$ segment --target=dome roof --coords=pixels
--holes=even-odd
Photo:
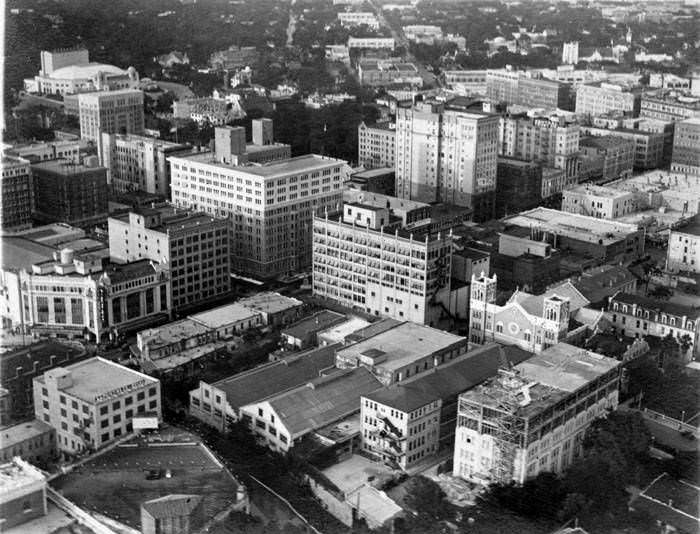
[[[82,65],[73,65],[60,68],[52,72],[49,77],[53,79],[68,80],[91,79],[96,77],[99,71],[114,75],[126,75],[128,72],[113,65],[98,63],[89,63]]]

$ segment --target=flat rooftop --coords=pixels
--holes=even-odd
[[[0,464],[0,500],[4,502],[3,494],[8,494],[21,489],[23,487],[34,483],[41,482],[45,483],[46,480],[43,474],[38,469],[27,462],[20,459],[14,459],[7,463]]]
[[[55,250],[53,247],[32,241],[24,237],[2,236],[0,239],[0,258],[2,262],[2,268],[5,270],[17,270],[26,269],[30,271],[33,265],[45,262],[49,260],[53,260],[53,254]]]
[[[583,241],[598,242],[602,239],[603,244],[608,245],[625,238],[630,234],[639,231],[636,225],[605,220],[578,214],[569,213],[547,208],[539,207],[503,220],[506,225],[516,226],[529,230],[534,228],[548,231]]]
[[[564,343],[559,343],[532,357],[514,367],[523,377],[541,384],[571,393],[576,391],[601,376],[618,367],[621,363],[614,359]]]
[[[276,292],[261,292],[249,297],[238,300],[237,303],[252,310],[270,314],[274,314],[296,307],[302,306],[303,303],[300,300],[282,295]]]
[[[624,179],[617,180],[606,184],[606,188],[612,188],[626,191],[659,192],[663,193],[674,192],[684,195],[688,195],[689,199],[696,198],[700,198],[700,176],[692,176],[680,173],[671,172],[666,170],[654,170]]]
[[[409,322],[404,322],[390,329],[348,347],[338,350],[337,355],[338,359],[359,361],[360,356],[364,353],[373,349],[383,351],[388,358],[376,366],[391,371],[401,368],[416,360],[430,355],[440,350],[457,345],[466,344],[466,338],[452,334],[430,327]]]
[[[77,174],[100,171],[106,171],[106,167],[97,166],[91,167],[81,164],[77,164],[69,160],[58,159],[54,160],[47,160],[31,164],[32,170],[44,170],[64,176],[72,176]]]
[[[294,338],[301,339],[305,338],[310,332],[318,332],[339,323],[345,319],[345,315],[329,310],[323,310],[297,322],[282,330],[282,335],[286,335]]]
[[[371,178],[383,176],[396,173],[394,169],[390,167],[384,167],[380,168],[371,169],[353,173],[351,178]]]
[[[139,335],[150,348],[155,349],[159,347],[165,346],[185,340],[195,336],[207,334],[211,328],[189,318],[184,319],[173,322],[154,328],[141,331]]]
[[[352,317],[346,321],[335,325],[325,330],[318,333],[319,336],[323,336],[332,343],[342,343],[348,335],[369,325],[369,322],[359,317]]]
[[[151,377],[100,357],[95,357],[64,367],[58,367],[46,372],[58,374],[62,371],[69,371],[71,379],[71,385],[60,390],[89,403],[101,402],[101,397],[119,392],[120,389],[128,386],[135,387],[158,384],[158,380]],[[45,374],[36,378],[40,383],[45,384]]]
[[[347,162],[342,160],[313,154],[309,154],[282,160],[262,164],[234,165],[218,162],[211,151],[171,157],[173,161],[184,160],[194,163],[206,164],[214,167],[233,170],[245,174],[249,174],[267,178],[281,177],[302,172],[310,172],[323,169],[337,165],[343,165]]]
[[[687,225],[677,227],[674,231],[679,233],[697,235],[695,236],[700,236],[700,215],[696,215]]]
[[[3,449],[10,449],[15,445],[23,442],[27,440],[53,431],[53,427],[42,421],[36,419],[31,421],[17,424],[0,429],[0,441]]]
[[[631,195],[629,191],[623,191],[610,187],[595,185],[582,184],[568,189],[564,191],[564,195],[570,192],[573,193],[610,198],[620,198]]]
[[[232,303],[189,316],[189,318],[204,325],[209,328],[215,329],[240,321],[254,318],[258,313],[239,303]]]
[[[579,146],[599,148],[602,149],[615,148],[624,145],[634,146],[634,141],[629,139],[613,135],[605,135],[601,136],[585,136],[580,138]]]

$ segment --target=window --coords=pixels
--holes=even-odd
[[[116,424],[121,422],[121,414],[115,414],[113,417],[113,422]]]
[[[119,410],[121,406],[121,405],[120,401],[115,401],[112,406],[113,410]]]
[[[153,400],[149,402],[149,409],[155,409],[157,406],[157,401],[155,400]]]
[[[157,388],[155,387],[151,387],[153,388],[149,388],[148,392],[149,396],[155,396],[157,392]]]
[[[105,405],[100,408],[100,414],[103,415],[107,414],[108,412],[108,407]]]

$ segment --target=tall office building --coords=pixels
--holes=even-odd
[[[413,108],[397,108],[396,141],[396,193],[399,197],[428,203],[439,202],[469,207],[474,210],[474,221],[487,220],[493,217],[497,162],[499,119],[497,115],[457,108],[449,103],[419,102]]]
[[[215,151],[170,157],[172,178],[171,188],[173,201],[176,206],[194,208],[214,215],[231,218],[233,225],[232,252],[234,269],[256,277],[269,278],[288,273],[297,273],[311,267],[313,213],[336,208],[342,201],[342,190],[344,161],[312,154],[260,164],[250,162],[240,156],[240,139],[235,128],[216,128]]]
[[[601,115],[613,111],[619,111],[632,116],[639,116],[641,101],[641,92],[634,88],[629,88],[618,85],[602,82],[593,84],[582,85],[577,89],[575,109],[577,115],[584,116],[591,116]]]
[[[34,183],[35,215],[37,219],[43,222],[63,222],[75,225],[88,225],[105,220],[108,212],[106,168],[96,166],[96,158],[87,158],[83,164],[77,164],[67,160],[48,160],[31,165]]]
[[[678,122],[675,127],[671,165],[671,171],[694,175],[700,175],[700,117],[695,117]]]
[[[430,219],[430,205],[367,193],[354,202],[346,202],[342,211],[315,217],[313,228],[313,288],[314,294],[370,314],[429,325],[436,323],[443,310],[439,303],[446,302],[450,291],[450,275],[452,252],[452,240],[450,235],[442,234],[431,235],[419,233],[418,228]],[[396,210],[391,207],[393,199]]]
[[[230,221],[200,213],[194,213],[168,206],[145,208],[129,213],[108,218],[110,259],[119,263],[133,262],[146,259],[168,265],[170,270],[172,308],[177,311],[224,296],[230,291],[230,246],[231,240]]]
[[[499,145],[499,153],[503,156],[542,163],[544,166],[564,170],[567,179],[575,179],[578,173],[580,126],[573,122],[567,122],[566,117],[555,115],[531,118],[524,114],[503,116],[500,120]]]
[[[112,190],[119,193],[139,191],[160,195],[168,199],[170,198],[170,167],[166,160],[168,156],[179,152],[191,150],[189,145],[169,142],[154,138],[132,134],[123,135],[105,132],[101,134],[102,142],[101,162],[107,169],[107,181]]]
[[[144,133],[144,97],[142,91],[134,89],[122,89],[120,90],[83,93],[78,95],[79,116],[81,137],[96,144],[98,149],[98,154],[102,154],[102,133],[139,134]]]
[[[31,170],[29,161],[19,158],[2,156],[2,173],[0,187],[1,198],[0,229],[5,230],[17,230],[31,227],[31,220],[33,204],[33,187]]]
[[[395,140],[396,134],[395,129],[395,125],[387,122],[370,125],[361,122],[358,128],[358,165],[364,166],[366,169],[383,168],[394,168],[395,164]]]

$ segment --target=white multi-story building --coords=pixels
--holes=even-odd
[[[358,128],[358,165],[364,166],[366,169],[381,168],[394,168],[395,164],[395,152],[396,154],[395,141],[396,132],[394,123],[379,123],[371,125],[361,122]]]
[[[395,46],[395,41],[393,38],[379,37],[355,37],[349,36],[347,44],[347,49],[383,49],[394,50]]]
[[[410,108],[398,108],[396,121],[396,193],[398,197],[430,203],[439,202],[469,207],[474,210],[474,221],[487,220],[493,216],[497,168],[499,117],[479,111],[465,111],[445,104],[422,102]]]
[[[562,55],[562,64],[567,64],[576,65],[579,60],[579,41],[573,41],[571,42],[566,42],[563,44]]]
[[[99,357],[95,357],[64,367],[56,367],[35,378],[33,382],[35,417],[55,428],[59,450],[70,455],[100,449],[112,441],[133,431],[133,417],[147,414],[161,420],[161,401],[159,380]]]
[[[9,146],[4,150],[5,154],[12,155],[34,162],[55,159],[64,159],[73,161],[79,164],[80,158],[80,149],[84,147],[85,143],[78,140],[57,140],[50,141],[43,141],[17,145]]]
[[[580,126],[563,116],[555,115],[533,118],[520,114],[503,116],[500,120],[499,145],[499,155],[525,160],[541,162],[543,165],[565,171],[565,177],[573,183],[577,178],[579,170],[579,152]]]
[[[450,291],[450,273],[452,250],[452,236],[438,234],[434,236],[415,234],[410,228],[413,222],[407,227],[387,205],[389,197],[376,195],[380,199],[345,203],[341,212],[315,217],[313,225],[313,290],[315,295],[336,301],[348,307],[356,308],[373,315],[390,317],[422,324],[434,324],[442,312],[439,303],[446,301]],[[429,217],[429,206],[423,205],[422,215]]]
[[[454,454],[453,475],[471,481],[484,484],[514,482],[520,484],[542,472],[562,473],[580,455],[584,433],[594,419],[604,416],[618,405],[620,361],[567,344],[560,343],[506,371],[460,396],[459,400]]]
[[[694,219],[686,226],[672,230],[669,236],[667,251],[667,269],[674,272],[682,271],[696,273],[700,273],[700,218],[696,215]]]
[[[299,272],[311,267],[313,214],[337,207],[342,201],[342,189],[345,161],[311,154],[262,164],[253,164],[239,160],[236,138],[231,133],[232,129],[216,128],[215,151],[170,158],[172,178],[172,198],[175,206],[195,208],[211,214],[230,218],[234,224],[232,254],[235,269],[259,277],[268,278],[291,272]]]
[[[379,29],[380,23],[373,12],[342,12],[338,14],[338,19],[342,26],[348,27],[349,26],[356,26],[365,25],[373,29]]]
[[[120,89],[122,90],[92,92],[78,94],[78,101],[81,139],[94,142],[98,149],[98,154],[102,154],[102,133],[143,134],[144,130],[144,96],[142,91],[134,89]]]
[[[602,82],[601,83],[579,86],[576,92],[576,103],[575,110],[577,115],[586,116],[590,116],[601,115],[608,112],[617,110],[635,116],[639,115],[641,100],[641,93],[634,90],[630,90],[619,85]]]
[[[622,191],[607,187],[587,184],[574,187],[563,192],[562,211],[606,219],[613,220],[634,212],[638,208],[634,193],[627,191]]]
[[[681,121],[676,124],[673,141],[673,152],[671,162],[671,171],[693,175],[700,176],[700,116]]]
[[[451,88],[459,94],[467,96],[474,94],[486,94],[487,88],[486,82],[487,78],[487,70],[452,70],[443,72],[446,85]]]
[[[115,192],[123,192],[142,191],[170,198],[170,169],[167,160],[168,156],[178,152],[189,150],[188,145],[169,142],[155,138],[131,134],[123,135],[104,132],[102,136],[102,143],[101,164],[107,168],[107,182]]]

